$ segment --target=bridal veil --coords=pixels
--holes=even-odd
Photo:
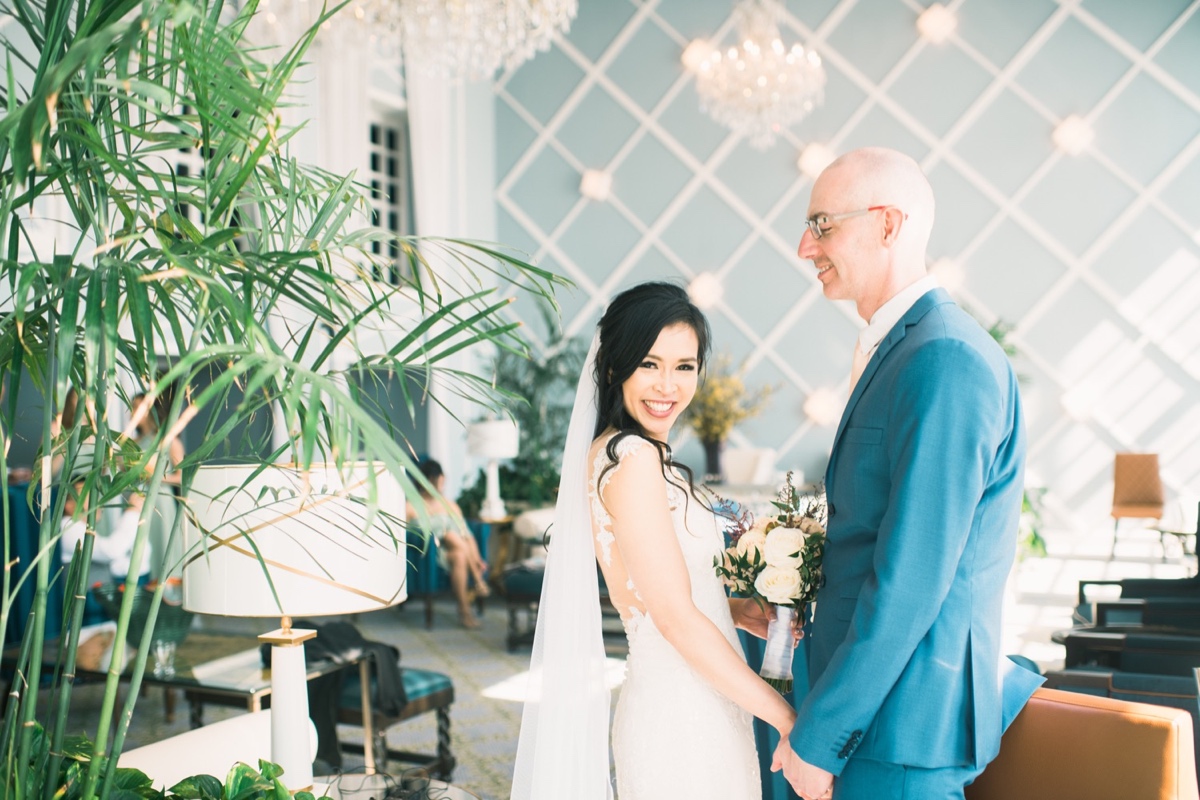
[[[579,380],[565,447],[554,523],[552,527],[534,640],[511,796],[515,800],[610,800],[612,793],[609,766],[609,731],[610,693],[605,683],[605,666],[598,582],[587,487],[588,457],[597,422],[597,392],[594,375],[599,333],[594,336]]]

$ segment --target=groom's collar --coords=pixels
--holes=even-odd
[[[861,354],[866,354],[875,349],[893,327],[913,306],[923,295],[939,286],[937,279],[931,275],[926,275],[903,289],[887,301],[875,312],[866,328],[860,331],[857,345]]]
[[[851,414],[859,399],[870,383],[875,373],[890,350],[903,340],[909,327],[916,324],[937,305],[954,302],[946,291],[937,287],[920,294],[905,310],[900,319],[893,324],[877,347],[876,351],[866,366],[849,399],[839,422],[832,446],[830,459],[827,466],[826,477],[827,485],[831,478],[838,453],[838,444]],[[878,317],[878,311],[873,320]]]

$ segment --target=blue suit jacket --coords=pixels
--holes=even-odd
[[[982,767],[998,753],[1001,733],[1042,679],[1000,657],[1002,592],[1014,557],[1023,485],[1025,435],[1015,373],[1001,348],[939,288],[923,295],[880,343],[849,400],[835,438],[826,475],[829,516],[824,585],[818,595],[808,646],[810,687],[790,740],[802,759],[838,775],[851,755],[924,768]]]

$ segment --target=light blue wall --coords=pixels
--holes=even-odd
[[[746,361],[751,382],[781,387],[768,412],[740,428],[734,441],[779,447],[782,467],[799,467],[812,479],[822,473],[833,431],[808,421],[801,405],[815,389],[843,390],[857,324],[853,310],[822,299],[810,265],[794,255],[811,185],[795,166],[800,150],[816,141],[838,152],[866,144],[896,146],[920,160],[938,193],[939,214],[929,256],[962,265],[956,297],[985,322],[1013,323],[1031,436],[1030,482],[1049,487],[1052,508],[1077,524],[1096,523],[1107,514],[1114,450],[1161,452],[1165,479],[1174,491],[1200,491],[1200,51],[1200,12],[1187,0],[967,0],[952,4],[959,22],[952,40],[937,46],[920,40],[915,22],[926,3],[900,0],[788,0],[783,39],[813,45],[825,60],[829,77],[825,104],[764,152],[752,149],[705,116],[679,58],[690,39],[728,33],[729,0],[580,0],[579,16],[566,40],[496,82],[497,236],[574,279],[580,288],[563,303],[568,331],[589,334],[605,299],[622,286],[660,276],[685,282],[699,272],[715,272],[724,283],[723,301],[710,312],[718,348]],[[1089,120],[1096,134],[1090,148],[1075,158],[1057,152],[1051,138],[1057,123],[1072,113]],[[603,169],[613,174],[613,196],[606,204],[585,200],[578,193],[583,169]],[[538,330],[536,313],[518,303],[515,312]],[[698,464],[699,448],[684,443],[683,456]]]

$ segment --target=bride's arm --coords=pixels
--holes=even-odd
[[[675,534],[667,499],[667,489],[656,449],[641,446],[621,459],[620,468],[613,471],[602,497],[613,521],[613,533],[626,569],[657,628],[698,674],[725,696],[787,736],[796,714],[790,704],[753,672],[720,631],[692,602],[689,575]]]

